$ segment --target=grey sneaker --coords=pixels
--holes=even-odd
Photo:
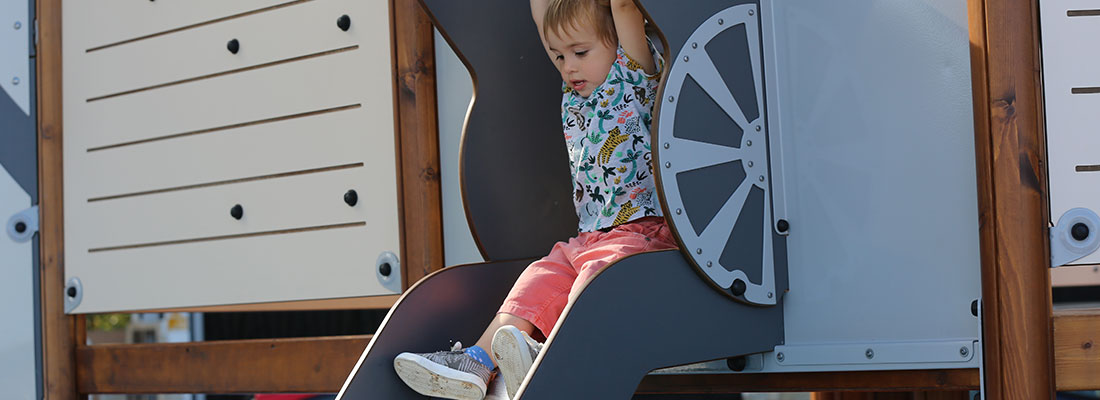
[[[481,400],[486,396],[487,384],[491,377],[491,370],[462,351],[461,343],[456,342],[450,351],[442,351],[431,353],[401,353],[394,360],[394,368],[399,377],[411,388],[422,395],[449,399],[468,400]]]
[[[494,335],[492,343],[492,351],[501,375],[505,383],[509,398],[514,398],[520,385],[533,365],[534,360],[544,345],[534,340],[526,333],[511,325],[507,325],[498,329]]]

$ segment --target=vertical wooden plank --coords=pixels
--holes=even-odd
[[[403,282],[406,289],[428,274],[443,267],[442,206],[438,134],[433,34],[431,22],[417,0],[391,0],[394,52],[396,127],[398,137],[399,205],[401,212]]]
[[[39,195],[40,279],[44,399],[49,400],[72,400],[77,398],[75,370],[75,351],[78,324],[74,323],[76,318],[64,315],[64,283],[62,181],[62,113],[61,0],[36,0],[36,14],[38,19],[37,68],[37,82]]]
[[[1037,37],[1037,15],[1035,2],[1022,3],[1003,0],[969,0],[972,60],[983,289],[986,398],[1011,399],[1052,398],[1054,387],[1048,241],[1047,237],[1046,192],[1039,72]]]

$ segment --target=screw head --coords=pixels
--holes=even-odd
[[[688,56],[684,56],[683,59],[684,63],[685,62],[689,61],[689,57]]]
[[[722,19],[720,19],[717,21],[719,25],[723,25],[724,24],[724,20]]]
[[[784,353],[780,352],[776,354],[776,357],[777,361],[782,362],[785,360],[785,356]]]
[[[345,14],[341,16],[337,19],[337,27],[343,31],[347,31],[350,27],[351,21],[349,16]]]
[[[240,48],[240,44],[238,40],[236,39],[230,39],[232,40],[228,41],[226,46],[228,51],[232,53],[232,54],[236,54],[238,53]]]
[[[978,299],[977,301],[976,299],[972,301],[970,308],[970,310],[973,316],[976,317],[978,316]]]
[[[789,223],[786,219],[781,219],[777,221],[776,226],[777,230],[781,233],[786,233],[789,229]]]
[[[735,279],[731,287],[732,294],[736,296],[740,296],[744,294],[747,289],[747,285],[743,280],[739,279]]]
[[[970,353],[968,348],[966,347],[961,347],[959,351],[960,356],[963,357],[967,357],[969,354]]]
[[[755,128],[756,131],[758,132],[762,131],[762,126],[758,125]]]
[[[751,168],[752,167],[754,166],[754,162],[752,161],[748,161],[747,164],[747,166]]]
[[[14,226],[14,230],[18,233],[21,234],[25,232],[27,227],[25,223],[21,221],[20,222],[16,222]]]
[[[665,149],[669,149],[670,148],[670,144],[667,142],[663,144],[663,148]]]
[[[763,182],[765,181],[765,177],[762,175],[761,174],[758,178],[758,181]]]
[[[691,45],[692,49],[696,49],[698,46],[699,45],[695,42],[694,41]]]
[[[18,77],[13,77],[11,82],[12,82],[13,85],[18,85],[20,82],[20,78]]]
[[[76,297],[77,293],[77,291],[76,287],[71,286],[67,288],[66,292],[67,296],[71,298]]]
[[[237,220],[240,220],[243,216],[243,208],[240,204],[236,204],[231,208],[230,213],[233,218]]]
[[[682,209],[679,209],[679,208],[675,210],[675,213],[678,215],[682,214]]]
[[[1071,229],[1071,235],[1075,240],[1079,241],[1083,241],[1087,239],[1089,235],[1089,227],[1085,224],[1080,222],[1073,225]]]
[[[670,162],[666,162],[665,165],[666,168],[670,168],[671,167],[671,163]]]
[[[768,292],[767,295],[768,299],[773,298],[774,295],[773,292]]]
[[[22,25],[20,21],[16,21],[15,23],[14,21],[13,27],[16,31],[17,30],[21,29]]]
[[[387,277],[392,273],[392,266],[388,263],[384,263],[379,266],[379,272],[382,276]]]
[[[755,11],[751,9],[747,11],[749,16],[753,16],[755,13]]]
[[[354,189],[351,189],[346,192],[343,197],[344,202],[349,206],[356,206],[358,198],[357,193]]]
[[[674,100],[674,96],[669,96],[668,98],[668,102],[673,102]]]
[[[712,261],[707,261],[706,266],[708,267],[712,267]]]
[[[697,254],[701,254],[702,253],[702,249],[701,248],[697,248],[696,251]]]
[[[874,357],[874,350],[869,348],[865,350],[865,357],[868,359],[873,359]]]

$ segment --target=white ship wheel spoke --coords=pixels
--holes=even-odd
[[[714,244],[721,244],[714,249],[708,249],[708,251],[716,251],[715,260],[719,257],[721,252],[726,246],[732,232],[736,225],[736,220],[745,205],[749,193],[753,185],[750,181],[746,179],[727,200],[720,210],[710,222],[699,237],[701,243]]]
[[[695,53],[689,62],[702,65],[693,65],[688,73],[699,85],[726,113],[741,129],[748,131],[748,121],[737,101],[730,92],[726,83],[721,76],[717,68],[705,51]]]
[[[676,154],[686,156],[682,160],[678,159],[677,163],[673,166],[676,171],[688,171],[710,166],[722,164],[741,159],[743,158],[743,152],[739,149],[726,146],[677,138],[669,141],[670,145],[670,150],[676,151]]]

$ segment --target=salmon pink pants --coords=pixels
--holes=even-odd
[[[583,232],[565,242],[556,243],[549,254],[543,258],[530,264],[519,277],[498,312],[514,315],[530,322],[545,336],[549,334],[571,297],[578,295],[587,281],[613,261],[634,254],[647,251],[673,249],[677,247],[663,217],[647,217],[614,227],[610,231]]]

